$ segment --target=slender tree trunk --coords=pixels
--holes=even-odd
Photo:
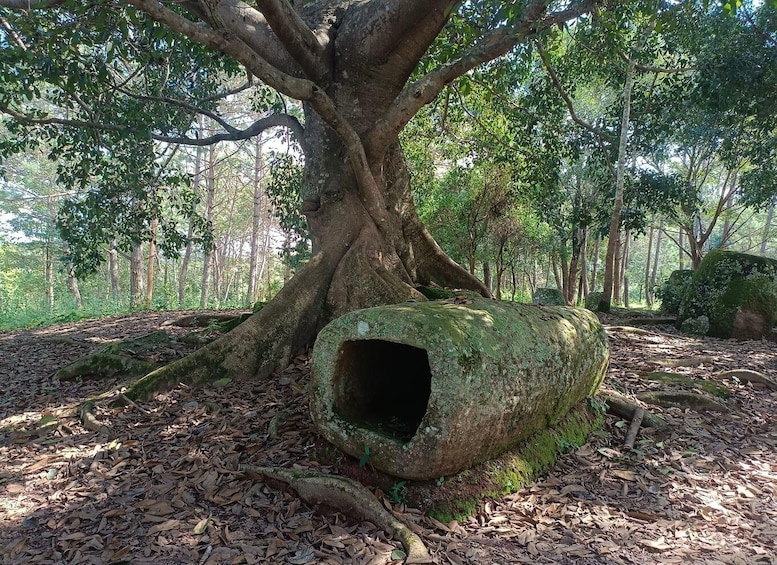
[[[587,231],[584,233],[583,242],[581,246],[580,267],[580,271],[578,279],[578,294],[584,302],[587,297],[589,292],[588,285],[588,264],[587,255],[588,235]]]
[[[133,245],[130,260],[130,304],[132,308],[139,307],[143,301],[142,293],[143,295],[142,270],[143,258],[142,245],[138,243]]]
[[[483,261],[483,281],[486,287],[490,290],[493,288],[492,283],[492,276],[490,263],[487,261]]]
[[[649,230],[647,256],[646,260],[644,274],[644,290],[645,300],[648,307],[652,309],[653,303],[653,293],[650,285],[652,261],[652,255],[655,229],[652,223]]]
[[[777,202],[777,198],[773,198],[768,209],[765,223],[763,233],[760,251],[762,255],[766,255],[769,241],[771,233],[772,224],[774,219],[775,213],[775,203]]]
[[[252,226],[250,246],[250,256],[247,295],[246,303],[249,308],[258,299],[257,292],[258,283],[261,279],[261,274],[259,271],[259,260],[261,229],[262,202],[263,188],[262,184],[263,178],[263,165],[262,152],[263,148],[262,135],[256,137],[253,179],[253,205]]]
[[[184,305],[186,298],[186,294],[187,278],[193,250],[193,244],[192,240],[193,236],[193,220],[190,220],[188,229],[186,246],[184,251],[178,276],[177,295],[179,308]]]
[[[189,223],[186,245],[179,273],[178,288],[178,303],[180,307],[185,303],[188,272],[191,260],[193,249],[194,221],[192,218]],[[194,174],[193,176],[192,187],[195,193],[199,193],[200,184],[201,182],[202,164],[204,149],[198,146],[195,153]],[[198,132],[202,130],[202,122],[200,121]]]
[[[629,309],[630,305],[630,295],[628,271],[630,260],[631,232],[627,231],[625,235],[625,240],[623,244],[623,255],[620,273],[620,278],[622,282],[623,293],[622,295],[624,307]]]
[[[663,241],[664,231],[664,221],[662,220],[658,230],[656,245],[653,261],[652,274],[651,274],[649,286],[652,298],[657,282],[661,256],[661,249]]]
[[[212,229],[214,216],[215,200],[215,189],[216,146],[212,145],[208,147],[207,163],[205,173],[206,195],[205,213],[206,220]],[[204,259],[201,283],[200,308],[205,309],[208,303],[212,263],[214,259],[214,246],[210,245],[204,251]],[[211,135],[214,128],[210,128]]]
[[[148,264],[146,274],[146,289],[145,303],[147,308],[151,308],[153,301],[154,286],[155,264],[157,257],[157,252],[156,241],[158,225],[158,221],[155,217],[151,222],[150,228],[151,234],[151,238],[149,244],[149,249]]]
[[[116,246],[116,239],[112,237],[109,242],[108,255],[108,265],[112,296],[114,303],[118,304],[120,300],[121,294],[118,259],[118,252]]]
[[[615,200],[609,230],[609,237],[605,262],[604,287],[599,307],[599,311],[609,312],[613,296],[613,287],[618,274],[616,262],[616,256],[618,249],[620,227],[624,196],[625,179],[631,106],[631,100],[636,70],[635,54],[629,60],[627,65],[625,82],[623,92],[623,110],[620,127],[620,136],[618,150],[618,158],[616,170],[616,183]],[[644,37],[645,41],[655,26],[654,21],[649,31]],[[641,50],[641,45],[637,50]]]
[[[600,252],[601,236],[598,232],[595,239],[594,251],[593,254],[592,273],[590,287],[590,292],[595,292],[597,288],[597,283]]]
[[[74,272],[74,266],[71,260],[67,260],[65,264],[65,270],[68,286],[75,303],[76,310],[81,310],[83,306],[82,299],[77,279]],[[69,246],[66,245],[65,250],[65,255],[69,254]]]
[[[269,267],[271,256],[271,252],[270,248],[271,240],[272,224],[268,220],[265,232],[264,242],[262,248],[262,258],[257,277],[258,281],[260,284],[266,271],[267,275],[267,282],[264,293],[259,292],[259,296],[265,296],[269,293],[270,283],[270,271]]]
[[[620,231],[616,235],[615,254],[613,258],[612,275],[613,278],[612,283],[613,286],[612,291],[612,302],[619,305],[621,301],[620,293],[621,287],[621,278],[622,270],[621,272],[622,253],[623,249]]]
[[[511,301],[515,301],[517,292],[517,282],[514,262],[510,264],[511,278]]]
[[[555,284],[557,289],[563,291],[564,285],[563,283],[564,279],[563,274],[559,272],[559,268],[558,261],[554,256],[551,260],[552,269],[552,273],[554,278]]]
[[[731,220],[727,217],[724,221],[724,223],[719,246],[722,249],[727,249],[729,246],[729,240],[731,237]]]
[[[50,242],[47,242],[44,249],[45,272],[46,290],[49,311],[53,311],[55,306],[54,283],[54,273],[52,251]]]

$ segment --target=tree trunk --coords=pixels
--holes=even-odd
[[[649,283],[649,287],[652,299],[654,294],[654,290],[656,286],[661,255],[661,247],[663,242],[664,228],[664,221],[662,220],[658,230],[657,238],[653,262],[652,271]]]
[[[631,106],[631,100],[636,70],[635,54],[628,61],[623,92],[623,109],[620,127],[620,136],[618,148],[618,158],[616,170],[616,182],[615,199],[609,229],[609,237],[605,262],[604,286],[600,303],[598,309],[603,312],[609,312],[613,296],[613,288],[618,272],[616,268],[616,256],[618,249],[619,235],[624,196],[625,179]],[[645,41],[655,27],[654,21],[645,36]],[[641,45],[637,48],[637,52],[641,49]]]
[[[591,292],[595,292],[597,287],[597,283],[600,251],[601,240],[601,236],[598,232],[595,239],[592,268],[592,273],[590,287],[589,287]]]
[[[612,277],[612,302],[619,304],[620,302],[621,278],[622,272],[621,268],[623,247],[620,232],[616,233],[615,248],[615,254],[613,258],[612,269],[613,270]]]
[[[488,261],[483,261],[483,281],[485,286],[490,290],[493,288],[492,280],[492,276],[490,264]]]
[[[630,306],[628,269],[630,261],[630,252],[631,234],[628,230],[625,235],[625,239],[623,245],[623,254],[620,272],[620,277],[623,290],[622,293],[623,303],[625,308],[629,308]]]
[[[588,260],[587,256],[588,238],[588,232],[585,230],[583,243],[581,247],[580,270],[578,289],[578,294],[584,302],[589,293],[588,282]]]
[[[261,221],[263,186],[262,187],[263,173],[262,150],[263,149],[262,136],[260,135],[256,137],[253,178],[253,206],[249,269],[246,304],[249,308],[255,303],[258,297],[258,284],[261,279],[261,274],[259,271],[259,251],[261,231]]]
[[[179,308],[185,304],[188,271],[191,260],[191,256],[193,251],[193,243],[192,241],[194,230],[193,220],[190,220],[187,235],[187,241],[178,276],[177,295]]]
[[[157,257],[156,237],[157,237],[158,220],[155,217],[151,222],[150,228],[151,234],[151,238],[149,242],[149,248],[148,265],[146,273],[146,289],[145,303],[147,308],[151,308],[153,301],[155,265]]]
[[[118,304],[120,300],[121,294],[118,259],[118,252],[116,246],[116,239],[112,238],[109,243],[108,256],[108,261],[109,275],[111,286],[112,296],[114,303]]]
[[[44,250],[45,271],[46,291],[49,311],[53,311],[55,303],[54,286],[54,273],[52,251],[49,241],[47,243]]]
[[[653,295],[650,284],[652,261],[652,255],[655,227],[651,224],[649,231],[647,255],[644,274],[644,288],[645,300],[648,307],[652,309],[653,303]]]
[[[769,239],[771,234],[771,229],[774,218],[775,212],[775,205],[777,201],[777,198],[773,198],[769,206],[764,227],[760,251],[762,255],[766,255],[768,246]]]
[[[216,155],[215,145],[211,145],[208,149],[207,166],[205,173],[206,194],[205,213],[206,220],[212,229],[214,216],[215,200],[215,177]],[[210,244],[204,250],[204,258],[201,284],[200,307],[203,309],[207,307],[208,301],[212,265],[214,258],[214,245]]]
[[[352,169],[340,156],[343,150],[340,142],[315,114],[309,114],[306,145],[314,155],[306,159],[304,209],[311,229],[313,256],[263,309],[223,337],[190,356],[156,371],[136,383],[126,394],[131,398],[140,398],[185,379],[189,383],[207,382],[213,374],[263,377],[287,365],[291,357],[310,345],[319,329],[330,320],[352,310],[373,306],[425,299],[414,287],[434,283],[444,287],[474,290],[490,299],[491,293],[483,284],[444,254],[421,223],[414,208],[404,156],[398,142],[393,143],[375,169],[381,194],[361,195]],[[383,196],[386,205],[375,207],[370,199]],[[383,214],[377,222],[372,214]]]
[[[142,268],[143,258],[142,247],[139,243],[133,245],[130,260],[130,304],[132,308],[139,307],[142,303]]]
[[[184,305],[186,297],[186,290],[188,271],[190,265],[193,249],[194,221],[195,220],[191,219],[188,226],[187,241],[179,273],[178,288],[178,303],[180,307]],[[203,149],[202,147],[197,147],[195,154],[194,171],[192,184],[192,188],[195,193],[199,192],[201,178]],[[202,121],[200,120],[198,132],[202,127]]]
[[[67,279],[68,287],[74,300],[76,310],[81,310],[83,306],[82,299],[77,279],[74,272],[74,266],[72,261],[67,260],[65,266],[65,270]],[[65,253],[67,254],[70,250],[66,246]]]
[[[686,252],[684,248],[684,229],[680,226],[678,237],[678,242],[679,258],[678,265],[680,270],[684,270],[685,266],[685,260]]]

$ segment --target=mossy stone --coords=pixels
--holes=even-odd
[[[661,311],[665,314],[677,314],[679,310],[683,298],[694,277],[694,271],[687,269],[673,271],[665,282],[658,288],[656,293],[661,302]]]
[[[566,303],[563,294],[559,289],[553,288],[537,288],[534,293],[532,302],[544,306],[564,306]]]
[[[597,310],[603,294],[601,291],[595,291],[588,294],[585,299],[585,308],[592,311],[596,311]]]
[[[708,316],[710,325],[708,335],[725,338],[755,339],[769,335],[777,317],[777,260],[719,249],[708,252],[696,272],[681,301],[677,323],[679,328],[688,319]]]

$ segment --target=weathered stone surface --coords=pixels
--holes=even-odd
[[[709,316],[704,315],[693,318],[689,318],[683,321],[680,328],[682,332],[687,334],[704,336],[708,334],[710,327]]]
[[[596,311],[602,296],[602,291],[595,291],[588,294],[585,299],[585,308],[592,311]]]
[[[777,319],[777,260],[719,249],[709,251],[703,259],[684,295],[679,309],[677,326],[681,327],[688,318],[709,317],[709,335],[722,338],[757,339],[768,336]]]
[[[333,321],[320,332],[313,352],[311,409],[314,421],[325,438],[356,458],[369,453],[369,463],[384,472],[407,479],[422,480],[450,474],[494,456],[562,418],[571,407],[596,391],[603,377],[608,358],[607,336],[594,314],[582,309],[507,303],[475,298],[401,304],[355,311]]]
[[[677,314],[684,296],[693,279],[694,271],[687,269],[676,270],[671,273],[669,277],[658,289],[657,294],[661,301],[661,311],[666,314]]]
[[[537,288],[534,293],[532,303],[548,306],[562,306],[566,304],[566,302],[562,293],[558,288]]]

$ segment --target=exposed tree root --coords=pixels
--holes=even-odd
[[[663,332],[659,332],[651,330],[629,326],[609,326],[605,325],[605,330],[612,332],[628,333],[640,335],[649,335],[660,336],[670,338],[677,338],[677,335],[669,334]]]
[[[629,323],[633,326],[654,325],[672,325],[676,322],[677,318],[675,317],[639,317],[627,319]]]
[[[253,478],[262,478],[276,480],[288,485],[295,490],[302,499],[311,504],[323,504],[350,514],[355,514],[379,526],[401,542],[407,554],[405,564],[419,564],[434,563],[422,540],[408,528],[405,524],[390,513],[381,505],[369,490],[359,483],[348,478],[305,471],[296,471],[287,469],[242,465],[241,470]]]
[[[760,384],[771,390],[777,390],[777,382],[762,374],[756,371],[740,369],[735,370],[730,370],[717,373],[713,376],[717,378],[733,379],[734,378],[742,381]]]
[[[80,405],[78,410],[80,419],[85,428],[103,435],[109,435],[110,431],[109,427],[101,422],[92,414],[95,404],[95,400],[88,400]]]
[[[618,393],[611,390],[600,389],[597,396],[607,404],[609,413],[628,420],[633,420],[636,410],[641,408],[638,404]],[[667,429],[668,426],[665,420],[659,416],[645,410],[641,424],[647,427],[651,427],[660,430]]]
[[[194,327],[207,327],[214,323],[229,322],[240,316],[238,315],[222,314],[202,314],[200,315],[194,314],[192,315],[187,315],[163,322],[161,326]]]
[[[263,378],[280,368],[284,368],[289,364],[291,357],[312,342],[319,327],[330,279],[335,267],[331,258],[325,259],[324,254],[318,254],[288,282],[274,299],[232,331],[201,348],[192,354],[175,362],[155,370],[135,382],[124,394],[131,400],[146,399],[159,391],[169,389],[182,382],[191,385],[202,385],[226,376],[233,378],[250,377]]]
[[[676,392],[648,392],[637,394],[638,398],[644,402],[664,407],[676,407],[687,408],[698,411],[728,412],[730,410],[724,405],[699,394],[685,391],[680,391]]]
[[[96,378],[110,378],[118,374],[130,377],[144,375],[159,365],[119,354],[109,353],[103,351],[83,357],[57,371],[52,378],[58,381],[68,381],[91,377]]]
[[[654,364],[665,368],[676,367],[691,367],[703,364],[708,364],[714,362],[714,357],[710,356],[697,356],[683,359],[670,359],[666,358],[652,359],[647,360],[648,363]]]

